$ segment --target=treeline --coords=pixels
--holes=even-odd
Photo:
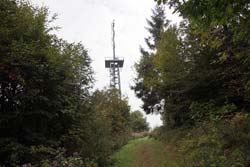
[[[142,99],[144,103],[143,108],[148,113],[159,111],[162,112],[163,126],[152,133],[156,137],[168,142],[174,144],[181,155],[182,166],[250,166],[250,125],[249,121],[250,101],[250,33],[249,29],[250,23],[250,6],[249,1],[245,0],[239,1],[219,0],[190,0],[186,1],[178,0],[157,0],[159,5],[153,11],[153,15],[148,21],[148,29],[150,36],[145,39],[147,45],[149,49],[141,48],[142,58],[136,65],[136,69],[138,74],[133,88],[138,97]],[[164,12],[164,7],[170,7],[184,19],[178,26],[171,24]],[[159,103],[165,101],[164,105]]]
[[[53,27],[50,27],[50,22],[54,20],[54,16],[50,19],[48,15],[48,9],[43,7],[36,7],[25,1],[11,0],[1,0],[0,3],[0,166],[7,167],[14,167],[23,165],[27,166],[60,167],[81,167],[102,167],[110,165],[112,161],[111,156],[114,152],[126,143],[130,137],[131,127],[130,107],[126,98],[119,98],[117,90],[108,89],[100,90],[93,92],[90,91],[93,85],[93,71],[91,67],[91,60],[84,46],[80,43],[70,43],[52,34]]]

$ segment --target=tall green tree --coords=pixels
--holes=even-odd
[[[61,140],[63,135],[67,134],[74,123],[75,117],[82,107],[89,94],[87,88],[91,86],[92,72],[90,65],[90,59],[85,48],[80,44],[71,44],[59,39],[55,36],[50,34],[50,30],[48,16],[48,10],[45,8],[36,8],[25,2],[12,0],[4,0],[0,2],[0,73],[0,148],[0,160],[2,165],[11,166],[31,162],[38,162],[44,159],[54,156],[57,147],[63,147],[64,145]],[[86,112],[86,110],[81,110],[81,112]]]
[[[155,54],[156,46],[158,42],[161,38],[161,34],[164,30],[164,28],[168,25],[169,21],[165,19],[165,14],[164,7],[162,6],[156,6],[154,10],[152,10],[152,15],[150,20],[147,20],[148,24],[148,25],[147,29],[150,34],[150,36],[144,39],[146,43],[149,50],[148,52],[147,49],[141,48],[141,54],[142,56],[139,62],[135,66],[136,70],[138,74],[136,79],[135,80],[135,85],[131,87],[135,92],[137,97],[141,98],[144,103],[142,107],[143,107],[144,111],[148,113],[153,112],[153,106],[158,103],[161,99],[160,98],[160,92],[155,88],[159,85],[156,84],[160,83],[157,81],[158,77],[158,72],[153,63],[153,59]]]
[[[185,55],[181,51],[183,46],[182,41],[180,37],[180,30],[175,26],[169,26],[162,35],[162,37],[157,46],[157,51],[153,61],[157,69],[159,74],[158,76],[159,84],[158,88],[161,93],[161,98],[165,100],[165,111],[163,114],[163,120],[165,124],[169,125],[170,124],[177,125],[181,125],[186,116],[185,109],[185,105],[186,99],[183,95],[186,90],[186,78],[190,69],[190,62]]]
[[[193,50],[192,57],[194,65],[191,76],[196,78],[196,82],[193,82],[193,88],[189,95],[194,98],[192,99],[201,104],[213,101],[212,103],[219,108],[225,105],[236,106],[237,110],[248,111],[249,101],[248,81],[249,73],[249,54],[247,50],[249,50],[249,32],[245,29],[249,24],[248,18],[249,16],[249,5],[248,1],[200,1],[191,0],[189,1],[169,0],[171,1],[163,1],[171,6],[182,16],[188,20],[190,34],[197,44],[191,43],[189,48]],[[198,45],[200,49],[197,48]]]

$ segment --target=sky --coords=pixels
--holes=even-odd
[[[121,71],[121,89],[123,95],[129,98],[129,104],[131,107],[132,111],[138,110],[142,111],[141,107],[142,103],[135,95],[133,91],[129,88],[134,84],[134,78],[137,76],[134,68],[134,64],[139,61],[141,55],[139,50],[139,46],[146,47],[143,39],[149,35],[146,29],[147,25],[146,19],[150,17],[152,13],[151,10],[155,5],[154,0],[29,0],[33,5],[40,6],[44,6],[48,7],[51,15],[56,14],[58,15],[57,20],[54,21],[51,26],[60,26],[59,30],[55,32],[59,37],[71,42],[81,42],[87,50],[92,60],[92,66],[95,73],[95,78],[96,80],[94,88],[97,89],[101,89],[109,86],[109,70],[104,67],[105,58],[112,57],[111,30],[111,26],[112,20],[115,20],[115,33],[116,53],[117,57],[121,57],[124,58],[124,66]],[[161,125],[160,115],[154,114],[146,116],[151,128]],[[181,20],[169,10],[166,10],[167,18],[175,23],[177,23]]]

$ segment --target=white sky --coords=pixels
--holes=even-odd
[[[95,88],[101,89],[106,86],[109,86],[109,71],[104,66],[105,57],[112,57],[111,32],[111,23],[113,19],[115,19],[116,43],[116,56],[124,58],[124,67],[121,72],[121,86],[123,95],[124,95],[129,97],[129,103],[133,111],[136,110],[141,110],[142,102],[136,98],[134,93],[130,88],[133,83],[133,78],[135,78],[135,71],[133,66],[140,58],[139,45],[145,46],[144,42],[144,38],[148,36],[148,32],[145,28],[147,25],[146,18],[150,18],[152,13],[150,9],[154,8],[155,4],[154,0],[30,0],[31,3],[40,6],[48,6],[51,14],[58,13],[58,19],[52,24],[61,27],[61,29],[55,33],[60,37],[70,42],[82,42],[87,49],[91,58],[93,61],[92,66],[95,72],[95,80],[96,78]],[[152,128],[161,125],[162,123],[159,115],[147,115],[147,120]],[[181,20],[177,17],[172,15],[168,9],[167,14],[167,18],[177,23]]]

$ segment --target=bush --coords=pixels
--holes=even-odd
[[[57,151],[57,155],[52,159],[43,160],[41,163],[37,164],[33,164],[33,165],[30,163],[19,166],[20,167],[98,167],[97,163],[93,160],[88,159],[84,159],[79,155],[81,154],[75,153],[70,156],[67,156],[66,154],[66,150],[61,148]]]
[[[178,129],[165,129],[162,127],[154,130],[151,134],[152,137],[159,139],[163,141],[168,144],[174,145],[178,149],[176,149],[182,156],[181,160],[185,167],[219,167],[234,166],[241,167],[250,165],[250,119],[248,115],[237,114],[230,119],[226,120],[222,120],[215,122],[205,122],[201,123],[190,129],[186,128]]]

